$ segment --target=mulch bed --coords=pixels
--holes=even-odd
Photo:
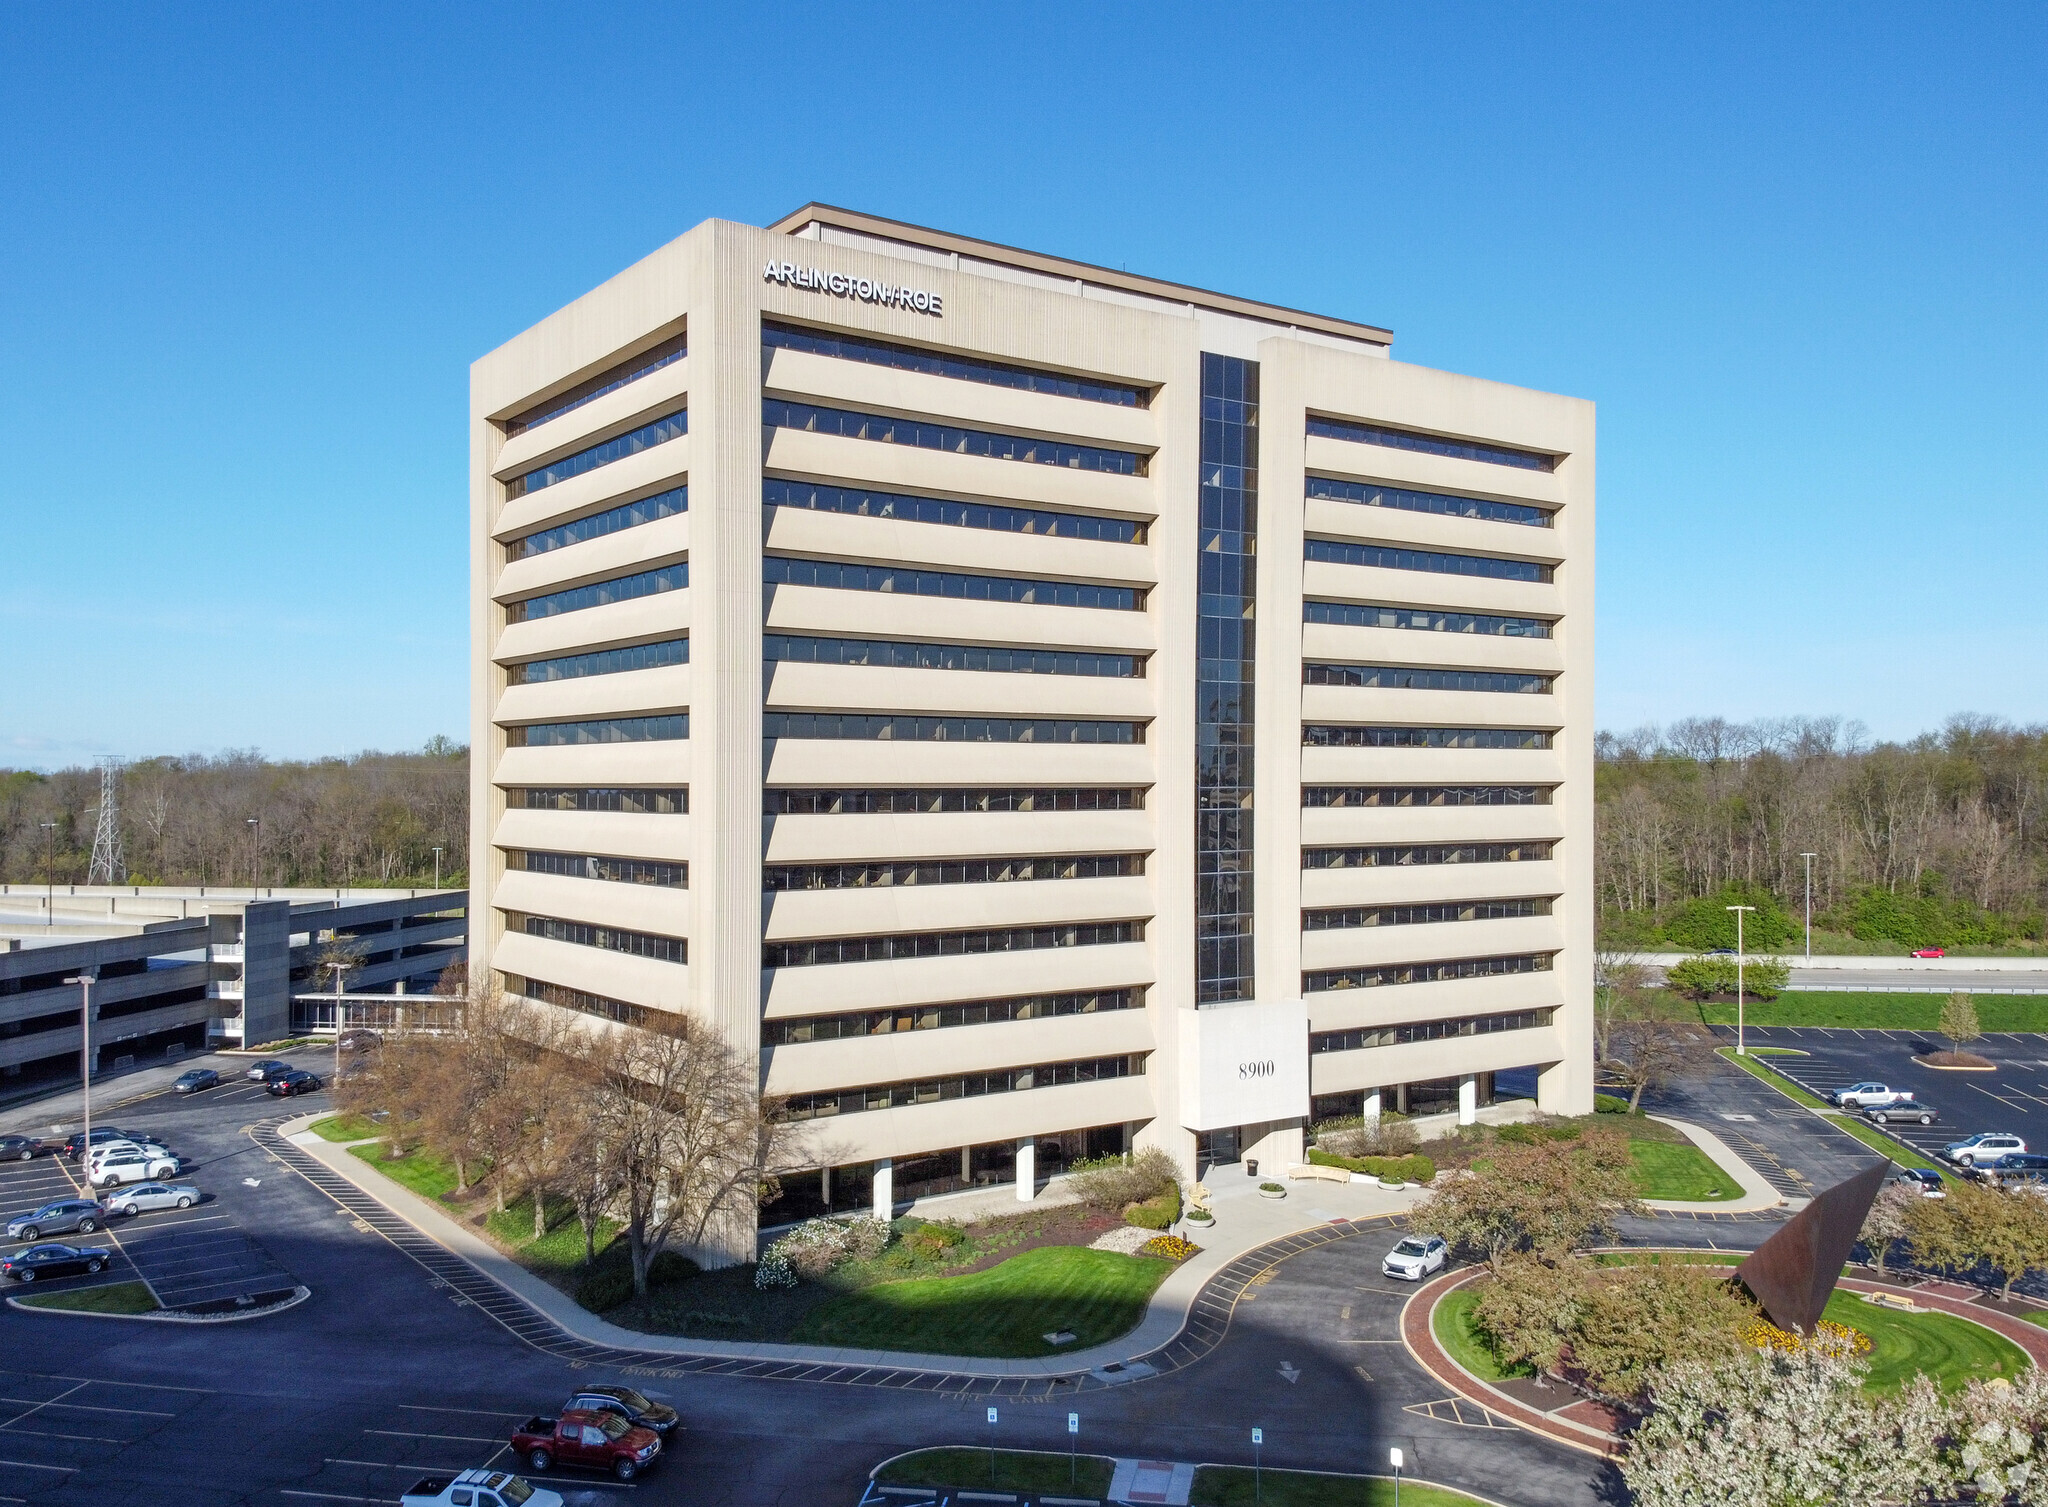
[[[1992,1061],[1974,1053],[1949,1051],[1937,1051],[1920,1055],[1913,1060],[1924,1067],[1982,1071],[1995,1069],[1996,1065]]]
[[[1124,1224],[1121,1214],[1082,1204],[1068,1204],[1033,1212],[982,1220],[967,1227],[970,1238],[988,1246],[970,1262],[946,1269],[945,1276],[965,1275],[991,1268],[1023,1252],[1045,1246],[1088,1245],[1101,1235]]]

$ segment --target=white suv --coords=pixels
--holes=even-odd
[[[127,1183],[139,1183],[173,1176],[180,1170],[178,1160],[159,1148],[149,1151],[136,1147],[103,1149],[90,1163],[89,1180],[93,1186],[104,1189]]]
[[[1409,1236],[1401,1239],[1383,1259],[1382,1270],[1384,1275],[1404,1280],[1419,1281],[1428,1274],[1443,1268],[1447,1261],[1447,1244],[1440,1236]]]
[[[1978,1160],[1991,1161],[2009,1153],[2024,1153],[2027,1149],[2024,1140],[2017,1135],[2009,1133],[1980,1133],[1948,1146],[1940,1154],[1946,1159],[1962,1167],[1972,1167]]]

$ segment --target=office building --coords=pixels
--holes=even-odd
[[[475,957],[527,998],[628,1023],[679,1010],[714,1024],[816,1136],[818,1174],[789,1179],[764,1224],[1008,1183],[1023,1197],[1073,1160],[1157,1143],[1190,1169],[1247,1157],[1293,1161],[1313,1119],[1454,1106],[1470,1116],[1509,1072],[1556,1112],[1591,1110],[1593,413],[1590,403],[1393,361],[1388,331],[813,204],[767,229],[709,220],[476,362],[471,380]]]

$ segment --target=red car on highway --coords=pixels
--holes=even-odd
[[[1912,951],[1909,956],[1919,959],[1938,959],[1945,957],[1945,949],[1940,947],[1924,947]]]

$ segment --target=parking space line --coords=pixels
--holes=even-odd
[[[375,1498],[351,1495],[282,1488],[277,1488],[280,1494],[296,1497],[364,1503],[387,1504],[396,1504],[397,1499]]]
[[[397,1404],[399,1410],[417,1411],[452,1412],[491,1417],[507,1417],[512,1415],[506,1410],[485,1410],[426,1405],[413,1405]],[[1376,1291],[1380,1289],[1364,1289]]]
[[[53,1399],[39,1406],[60,1406],[66,1410],[76,1410],[128,1414],[161,1418],[175,1418],[178,1414],[155,1410],[111,1407],[63,1402]],[[28,1403],[33,1399],[0,1396],[0,1402],[11,1403]],[[67,1396],[79,1389],[75,1387],[62,1396]],[[89,1385],[93,1383],[81,1383],[80,1386]]]
[[[480,1436],[457,1436],[417,1432],[374,1429],[366,1429],[365,1433],[373,1435],[399,1437],[499,1444],[504,1442],[494,1437]]]
[[[0,1424],[0,1429],[12,1428],[14,1424],[71,1395],[89,1385],[89,1383],[79,1382],[57,1397],[30,1407],[23,1412]]]
[[[65,1473],[76,1473],[81,1467],[58,1466],[39,1463],[0,1459],[0,1466],[29,1469],[34,1469]]]

